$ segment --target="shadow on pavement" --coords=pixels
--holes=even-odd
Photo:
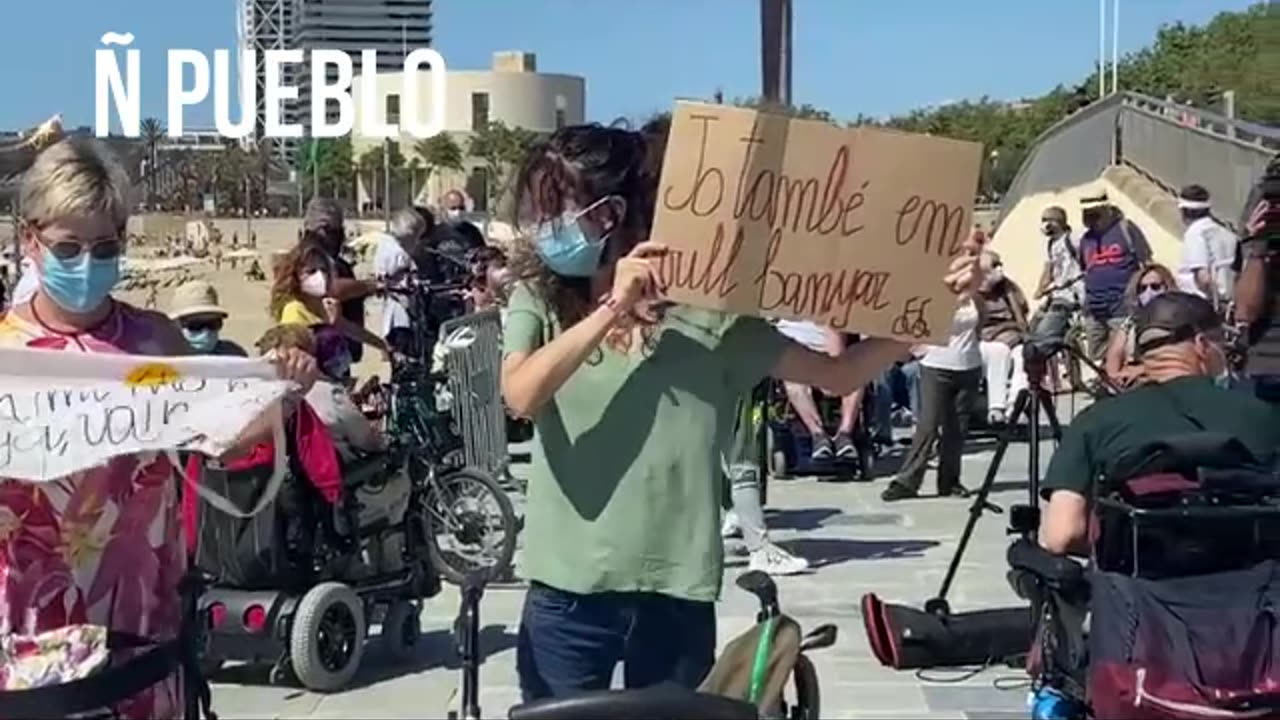
[[[813,569],[839,564],[853,560],[872,560],[920,557],[929,549],[940,545],[936,540],[894,540],[868,541],[832,538],[802,538],[778,542],[780,546],[807,559]]]
[[[832,507],[824,507],[822,508],[788,509],[766,510],[766,525],[772,529],[787,529],[801,531],[821,529],[825,520],[842,513],[840,509]]]
[[[356,690],[400,677],[438,668],[454,671],[460,670],[461,662],[456,650],[455,641],[450,630],[442,629],[422,633],[415,655],[406,661],[396,662],[387,656],[380,645],[377,635],[370,635],[366,642],[365,653],[355,679],[343,691]],[[214,683],[248,686],[269,686],[268,676],[270,665],[231,665],[215,673],[210,679]],[[517,635],[502,625],[495,624],[484,627],[480,634],[481,657],[487,659],[515,647]],[[291,685],[283,686],[301,693],[309,692],[295,684],[296,680],[290,678]]]

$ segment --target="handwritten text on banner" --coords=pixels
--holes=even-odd
[[[946,340],[955,303],[941,280],[966,239],[981,158],[980,144],[864,127],[853,129],[727,106],[678,102],[665,159],[652,237],[672,250],[662,261],[661,272],[671,300],[752,315],[810,319],[840,329],[919,342]]]
[[[145,451],[188,450],[216,456],[226,451],[245,428],[270,409],[288,391],[288,384],[276,379],[274,369],[265,362],[233,358],[157,358],[31,350],[0,350],[0,476],[43,482],[103,464],[114,457]]]

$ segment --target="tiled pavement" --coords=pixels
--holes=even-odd
[[[887,600],[919,604],[936,592],[966,519],[969,500],[927,498],[886,505],[877,497],[885,482],[840,484],[801,479],[771,484],[769,524],[775,540],[812,560],[813,573],[778,580],[783,608],[808,628],[824,622],[836,623],[841,634],[836,646],[813,654],[821,681],[824,718],[1003,718],[1026,717],[1026,687],[1020,672],[995,666],[966,678],[961,672],[935,672],[925,676],[882,668],[869,654],[858,605],[861,594],[874,590]],[[388,664],[371,647],[355,684],[343,692],[323,696],[292,687],[267,686],[264,671],[233,666],[216,677],[215,708],[223,718],[443,718],[460,678],[449,632],[457,605],[457,593],[450,588],[423,609],[425,639],[419,658],[405,667]],[[522,588],[490,588],[482,604],[483,640],[488,658],[481,670],[481,704],[487,717],[502,717],[517,700],[514,641],[523,593]],[[981,518],[949,599],[960,610],[1010,605],[1017,601],[1004,582],[1005,516],[988,514]],[[744,559],[737,556],[726,571],[726,589],[718,610],[722,643],[754,622],[754,600],[731,584]],[[1002,506],[1025,501],[1026,444],[1014,444],[1004,462],[991,499]],[[965,456],[965,483],[975,490],[991,460],[991,442]],[[1052,446],[1046,441],[1042,457],[1046,463]]]

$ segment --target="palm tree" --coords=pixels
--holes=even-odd
[[[424,173],[422,187],[425,188],[432,174],[442,170],[451,170],[460,173],[464,168],[464,154],[462,149],[450,134],[442,132],[430,138],[418,141],[413,148],[414,153],[420,158]]]
[[[158,165],[158,146],[165,136],[165,131],[159,120],[153,117],[148,117],[143,120],[140,127],[141,135],[146,150],[146,179],[148,191],[148,205],[154,205],[156,192],[155,178]]]

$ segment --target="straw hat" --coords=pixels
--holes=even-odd
[[[191,280],[177,287],[174,292],[171,305],[170,317],[175,320],[196,315],[217,315],[224,318],[228,316],[228,312],[220,306],[217,291],[209,282],[201,280]]]

